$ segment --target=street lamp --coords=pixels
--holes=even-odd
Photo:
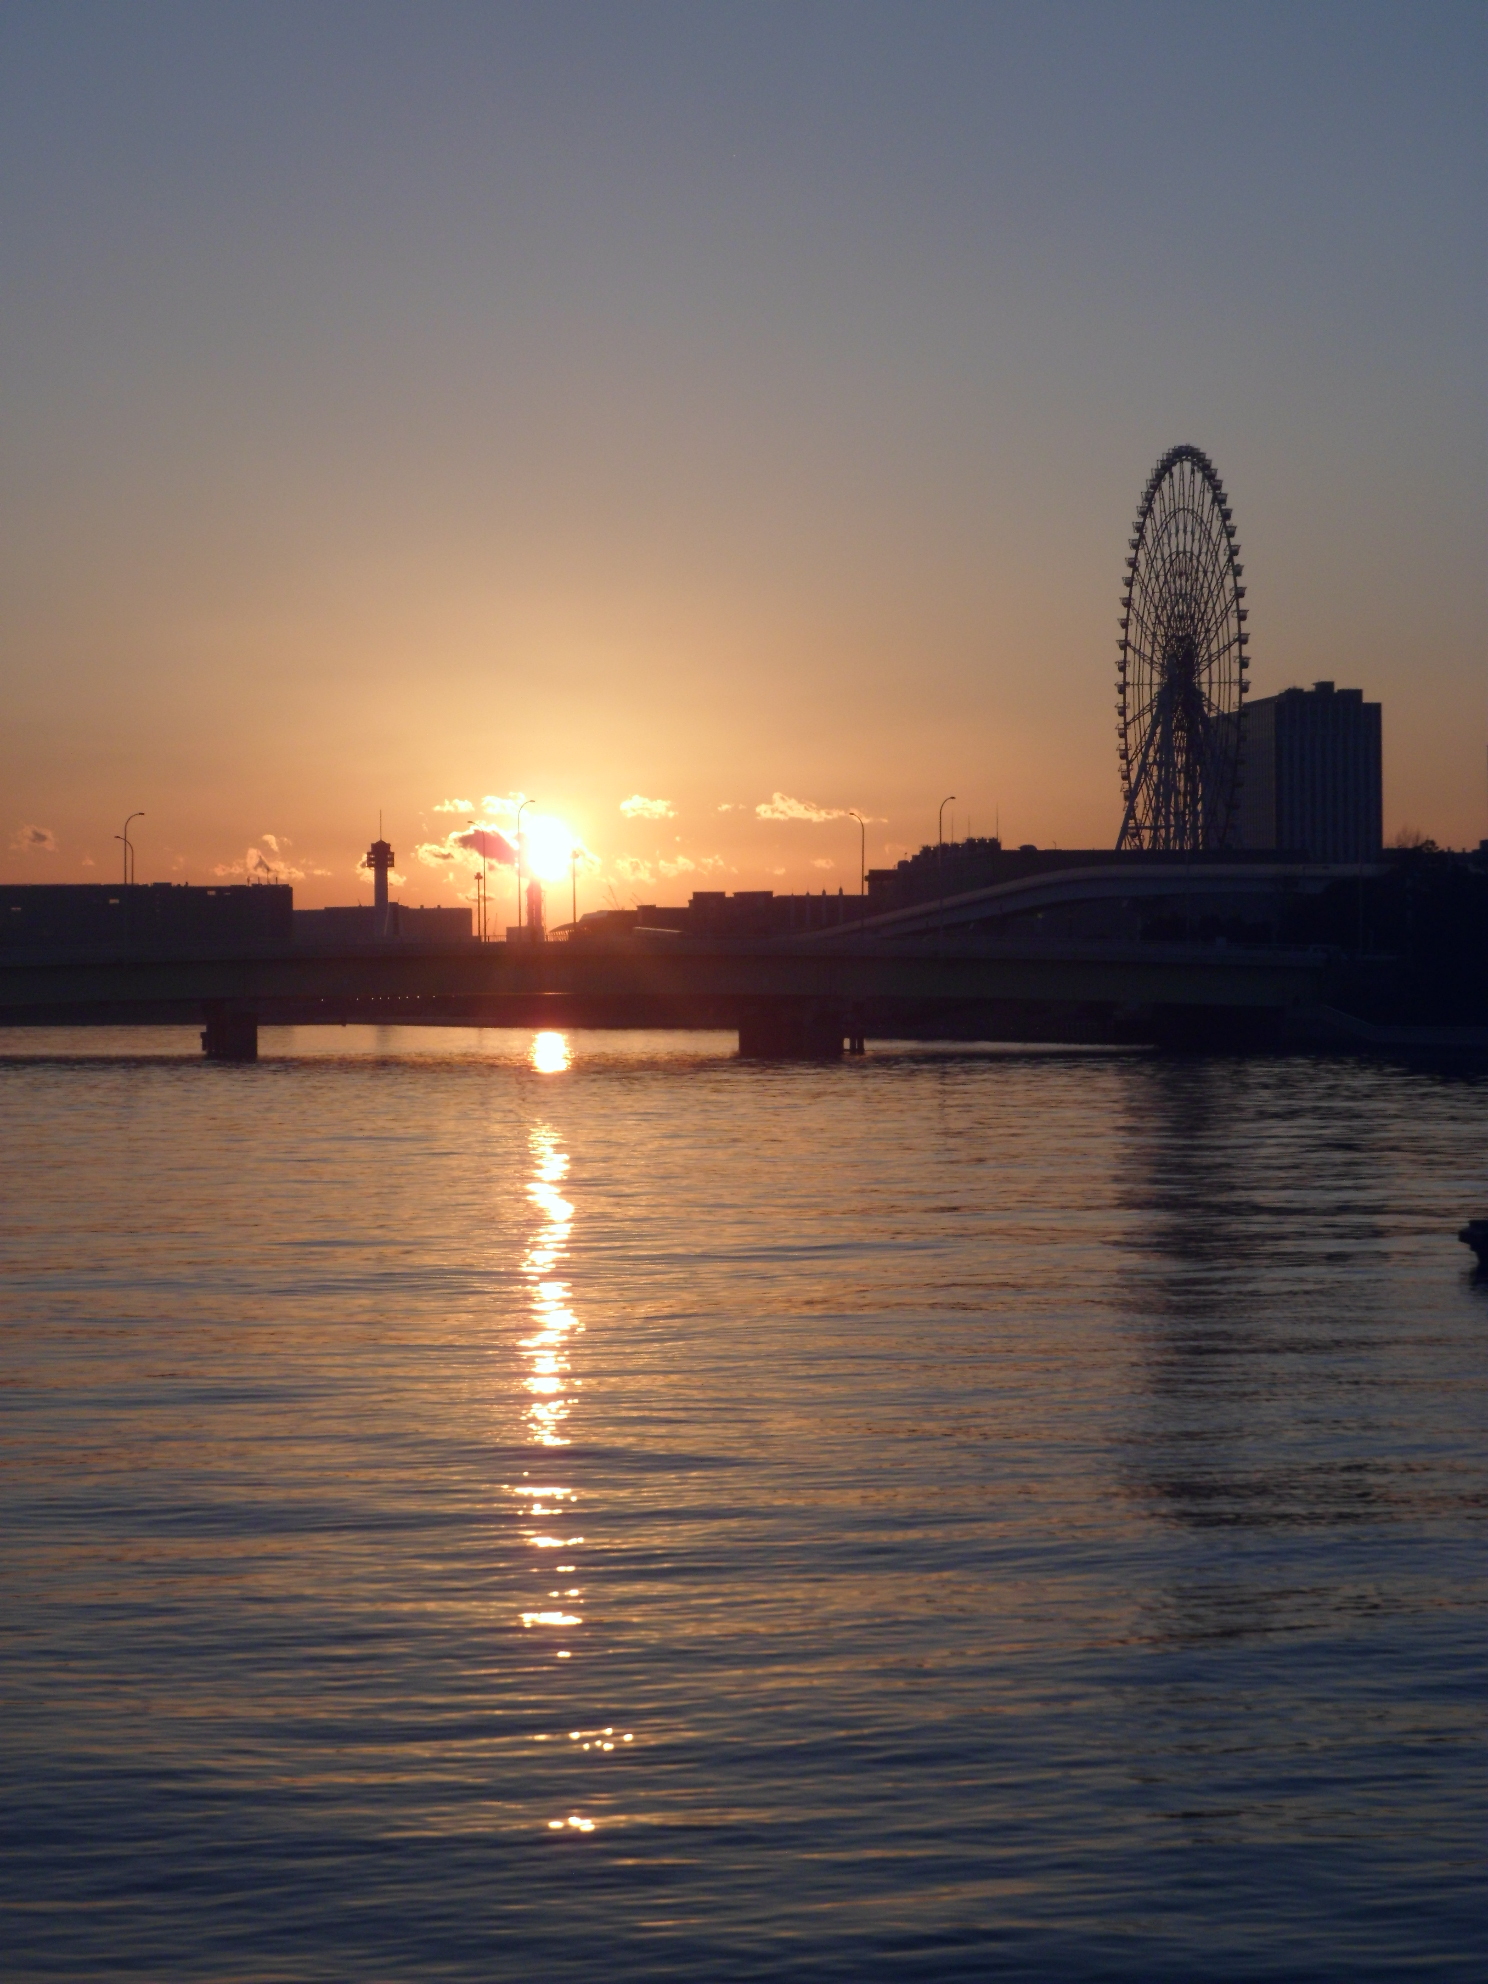
[[[937,871],[939,898],[938,927],[938,941],[943,942],[943,916],[944,900],[943,855],[944,838],[943,833],[945,806],[955,801],[956,795],[948,795],[940,804],[938,820]]]
[[[578,848],[575,844],[571,849],[571,887],[572,891],[571,912],[571,930],[576,929],[577,921],[577,904],[576,881]]]
[[[480,940],[483,944],[487,941],[486,904],[489,892],[489,840],[483,837],[478,851],[482,852],[482,877],[476,878],[481,885],[478,899]],[[475,821],[471,820],[466,823],[474,831],[480,831]]]
[[[134,864],[133,860],[134,852],[129,836],[128,830],[131,823],[135,818],[145,817],[144,811],[137,811],[130,814],[125,820],[122,834],[113,837],[123,842],[123,880],[125,886],[129,886],[133,881]]]
[[[860,898],[865,894],[866,886],[866,827],[863,817],[850,808],[848,816],[855,819],[860,826]]]
[[[522,812],[533,802],[525,797],[518,807],[516,817],[516,873],[518,905],[518,925],[519,931],[523,926],[523,884],[521,822]]]

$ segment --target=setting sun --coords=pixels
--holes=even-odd
[[[521,832],[523,872],[544,882],[552,883],[568,877],[573,856],[584,852],[581,841],[562,821],[554,817],[537,814],[525,818]]]

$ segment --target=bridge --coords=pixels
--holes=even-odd
[[[551,1028],[735,1029],[745,1056],[830,1057],[861,1049],[867,1037],[945,1037],[1018,1040],[1190,1040],[1235,1044],[1277,1037],[1292,1016],[1320,1002],[1330,961],[1322,951],[1216,943],[1090,942],[988,936],[965,901],[930,907],[831,933],[765,941],[702,939],[644,930],[597,941],[498,944],[437,951],[374,947],[337,954],[11,956],[0,962],[0,1025],[187,1024],[199,1026],[210,1059],[253,1060],[260,1026],[388,1023]]]

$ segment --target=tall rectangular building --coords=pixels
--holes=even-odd
[[[1382,745],[1381,704],[1364,702],[1361,689],[1336,689],[1332,681],[1320,681],[1309,692],[1296,687],[1243,705],[1242,717],[1244,739],[1238,835],[1242,848],[1299,853],[1314,861],[1345,863],[1376,859],[1382,848]]]

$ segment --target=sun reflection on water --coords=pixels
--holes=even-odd
[[[525,1415],[531,1437],[545,1447],[566,1445],[561,1429],[570,1411],[568,1340],[581,1329],[569,1304],[569,1285],[553,1272],[567,1256],[574,1209],[558,1189],[570,1166],[553,1131],[545,1127],[532,1130],[529,1139],[532,1172],[526,1194],[542,1220],[529,1242],[520,1270],[528,1283],[535,1330],[520,1343],[528,1362],[526,1389],[531,1400]],[[539,1036],[560,1041],[562,1036]],[[554,1490],[560,1497],[568,1491]]]
[[[566,1035],[556,1031],[538,1032],[533,1041],[531,1051],[531,1064],[536,1072],[544,1074],[563,1073],[570,1067],[570,1055]]]
[[[570,1163],[551,1127],[537,1126],[529,1132],[527,1198],[537,1218],[521,1263],[534,1327],[519,1343],[526,1361],[524,1418],[530,1442],[553,1453],[569,1445],[563,1429],[571,1409],[575,1382],[571,1371],[570,1342],[583,1329],[571,1309],[569,1283],[559,1275],[568,1254],[575,1209],[561,1191]],[[527,1546],[537,1551],[570,1551],[584,1542],[582,1535],[570,1533],[576,1491],[549,1478],[532,1485],[530,1479],[514,1491],[526,1500]],[[520,1615],[523,1629],[549,1632],[564,1641],[583,1623],[581,1612],[534,1604]],[[534,1045],[535,1066],[543,1043],[556,1041],[566,1063],[566,1044],[561,1035],[540,1035]],[[572,1648],[562,1645],[553,1648],[556,1659],[569,1659]],[[563,1591],[566,1600],[581,1599],[581,1585]],[[577,1564],[567,1562],[561,1569],[573,1576]]]
[[[572,1371],[571,1349],[583,1329],[572,1308],[570,1282],[563,1276],[572,1241],[575,1208],[565,1192],[571,1162],[554,1129],[544,1125],[529,1131],[526,1197],[535,1219],[519,1268],[526,1287],[533,1328],[519,1341],[525,1364],[523,1415],[528,1441],[546,1455],[542,1472],[512,1487],[523,1503],[526,1546],[539,1553],[558,1552],[565,1560],[557,1563],[544,1554],[534,1561],[542,1576],[519,1616],[521,1626],[554,1662],[573,1659],[574,1642],[584,1623],[582,1582],[554,1588],[549,1580],[556,1574],[571,1578],[583,1575],[579,1560],[569,1554],[584,1545],[584,1535],[576,1533],[577,1490],[553,1478],[569,1440],[565,1429],[580,1386]],[[632,1732],[607,1727],[569,1732],[569,1741],[595,1761],[620,1756],[634,1740]],[[569,1066],[567,1042],[561,1033],[542,1033],[533,1041],[532,1066],[542,1073],[560,1072]],[[544,1820],[552,1832],[593,1832],[597,1821],[579,1811]],[[555,1739],[538,1734],[539,1743]]]

